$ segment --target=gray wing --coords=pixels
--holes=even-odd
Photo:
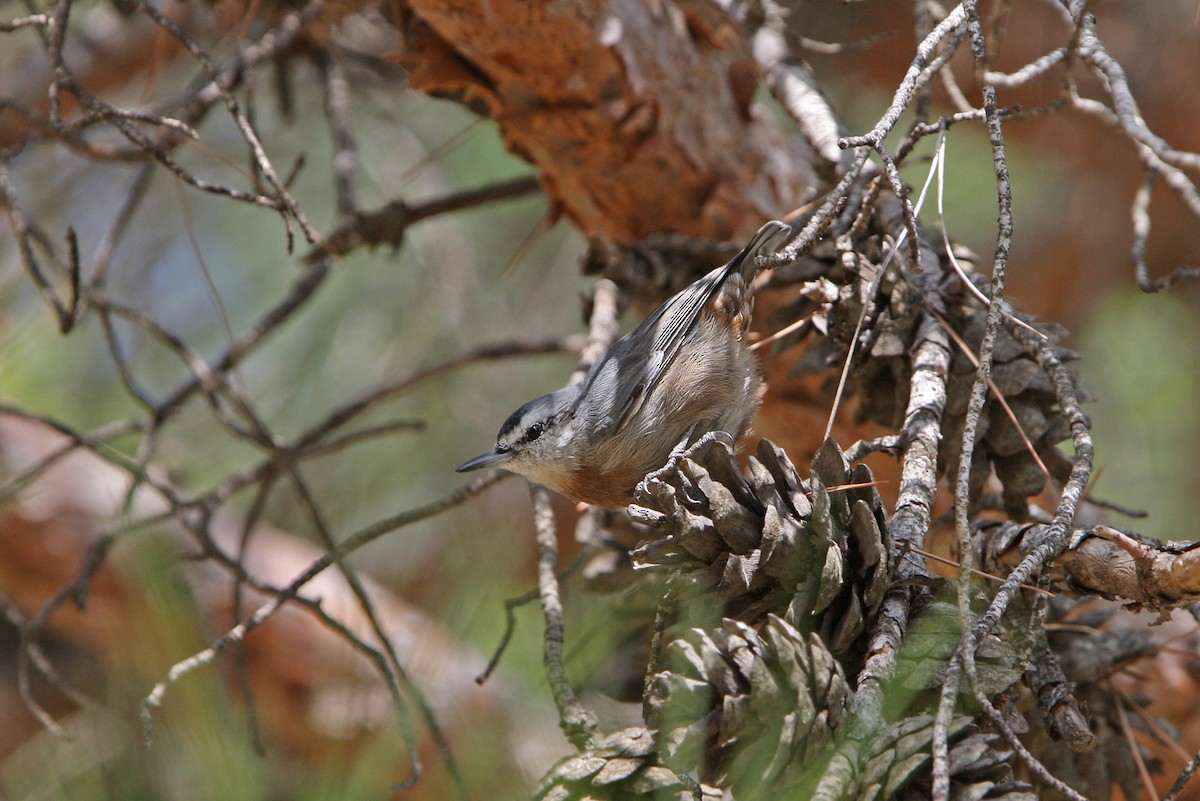
[[[697,325],[701,311],[719,292],[731,275],[741,272],[751,279],[755,269],[752,259],[765,252],[773,252],[791,233],[791,228],[782,222],[771,221],[763,225],[747,245],[727,264],[712,271],[662,304],[632,331],[612,346],[586,377],[575,408],[587,397],[596,408],[610,410],[596,421],[598,434],[617,430],[628,422],[657,385]]]

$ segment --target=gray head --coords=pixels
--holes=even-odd
[[[555,479],[562,469],[555,470],[555,464],[573,461],[572,436],[574,429],[572,410],[578,395],[578,386],[569,386],[528,402],[511,414],[501,427],[494,450],[469,460],[457,468],[457,472],[465,472],[487,467],[499,466],[555,488],[561,482]]]

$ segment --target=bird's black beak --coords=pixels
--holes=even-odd
[[[460,466],[456,468],[456,472],[466,472],[488,467],[501,465],[507,462],[513,457],[513,453],[508,450],[502,451],[494,450],[471,459]]]

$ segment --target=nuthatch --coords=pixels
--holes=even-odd
[[[603,354],[580,382],[535,399],[516,410],[501,426],[494,449],[459,466],[460,472],[498,465],[576,500],[599,506],[617,508],[631,503],[637,483],[702,437],[720,431],[735,441],[744,433],[761,397],[761,379],[754,356],[744,341],[752,307],[756,256],[774,252],[793,233],[789,225],[773,220],[763,225],[746,247],[731,260],[673,296]]]

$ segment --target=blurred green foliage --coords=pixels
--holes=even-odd
[[[1092,420],[1099,472],[1093,491],[1098,497],[1150,513],[1148,520],[1133,520],[1114,513],[1116,521],[1162,540],[1194,540],[1200,512],[1200,496],[1195,489],[1200,470],[1200,317],[1186,290],[1148,296],[1131,287],[1110,294],[1088,312],[1088,321],[1076,342],[1084,357],[1082,372],[1086,387],[1097,399],[1085,407]]]

